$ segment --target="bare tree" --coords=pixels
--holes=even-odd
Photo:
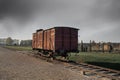
[[[12,45],[13,40],[11,39],[13,38],[9,37],[6,39],[6,45]]]

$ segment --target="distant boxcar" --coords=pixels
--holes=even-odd
[[[36,31],[36,33],[33,33],[33,37],[32,48],[40,51],[56,52],[58,53],[62,51],[69,52],[77,52],[78,50],[78,30],[80,29],[68,27],[54,27],[52,28],[44,30],[42,29]]]

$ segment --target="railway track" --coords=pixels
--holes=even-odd
[[[80,72],[80,74],[93,77],[102,78],[106,78],[110,80],[120,80],[120,71],[110,69],[97,66],[84,63],[79,63],[72,61],[65,61],[60,59],[56,59],[52,61],[51,62],[50,58],[43,56],[45,57],[38,55],[33,55],[36,57],[41,59],[46,60],[53,63],[58,64],[63,64],[64,67],[71,70],[76,70],[74,71]]]
[[[104,77],[109,79],[112,80],[120,80],[120,71],[118,71],[106,68],[101,67],[88,64],[84,63],[82,63],[70,62],[69,64],[71,65],[65,67],[68,68],[78,71],[82,71],[80,72],[84,75],[91,76],[95,77],[93,76],[100,78]]]

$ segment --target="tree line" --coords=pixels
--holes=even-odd
[[[11,39],[13,38],[9,37],[6,39],[6,45],[13,46],[11,45],[16,46],[32,46],[32,40],[22,40],[20,41],[16,39]]]

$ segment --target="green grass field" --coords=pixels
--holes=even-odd
[[[27,47],[21,46],[5,46],[5,48],[12,49],[13,50],[24,51],[28,51],[32,50],[32,47],[28,46]]]
[[[92,53],[86,52],[81,52],[76,55],[73,53],[71,53],[71,55],[69,59],[77,62],[84,62],[90,64],[96,65],[99,66],[113,69],[120,70],[120,54],[106,53],[98,53],[100,52],[96,53],[94,53],[90,52]]]

